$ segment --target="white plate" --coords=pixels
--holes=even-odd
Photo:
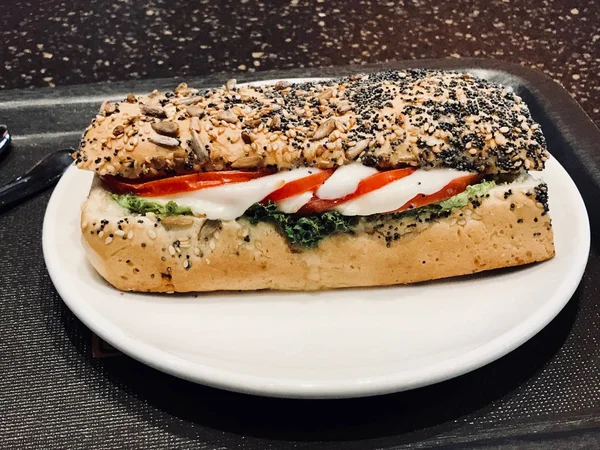
[[[192,295],[151,295],[119,292],[106,283],[88,263],[80,243],[79,214],[93,175],[70,167],[55,189],[44,216],[43,247],[47,268],[59,294],[77,317],[98,335],[125,353],[155,368],[192,381],[229,390],[271,396],[313,398],[332,398],[366,396],[406,390],[442,381],[476,369],[506,354],[532,337],[555,317],[571,297],[582,277],[590,247],[590,230],[585,206],[571,178],[555,159],[550,159],[543,174],[549,186],[550,209],[555,233],[556,257],[550,261],[521,268],[410,286],[364,289],[351,289],[313,293],[262,292],[247,293],[229,292]]]

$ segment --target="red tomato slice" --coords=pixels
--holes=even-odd
[[[138,182],[140,181],[126,181],[121,178],[110,176],[101,177],[103,182],[112,192],[119,194],[124,194],[129,193],[144,197],[153,197],[192,191],[225,184],[243,182],[258,178],[273,173],[269,171],[220,171],[218,172],[205,172],[176,176],[157,180]]]
[[[408,168],[404,169],[398,169],[381,172],[372,175],[364,179],[359,183],[356,191],[342,198],[329,200],[321,199],[314,197],[307,204],[302,207],[298,213],[305,215],[319,213],[331,209],[337,205],[348,201],[376,190],[392,182],[408,176],[414,172],[417,168]]]
[[[333,169],[329,170],[325,170],[287,183],[282,187],[272,193],[263,200],[263,202],[271,201],[276,202],[286,199],[290,197],[314,190],[327,180],[332,175],[334,171]]]
[[[419,194],[412,199],[400,208],[391,212],[401,212],[406,210],[425,206],[429,204],[436,203],[446,200],[466,190],[467,186],[475,183],[482,179],[482,175],[477,174],[473,174],[458,178],[453,180],[443,188],[435,193],[429,195]]]

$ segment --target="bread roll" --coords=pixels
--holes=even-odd
[[[529,170],[542,170],[548,155],[540,126],[533,121],[525,103],[511,89],[462,73],[421,70],[389,71],[312,83],[287,84],[282,82],[267,87],[238,87],[232,79],[223,87],[198,91],[182,83],[174,91],[137,97],[130,93],[122,102],[105,102],[87,130],[75,155],[77,167],[97,173],[88,199],[82,208],[81,239],[92,264],[109,283],[122,290],[168,292],[262,289],[317,290],[361,286],[404,284],[461,275],[550,259],[554,254],[552,226],[547,214],[547,190],[544,184],[526,175]],[[298,245],[287,221],[318,221],[330,214],[345,225],[332,228],[313,226],[318,239]],[[486,195],[443,206],[439,202],[454,197],[470,185],[492,180],[497,184]],[[335,178],[335,196],[317,192],[318,184],[298,190],[297,185],[322,177],[320,169],[335,169],[324,172],[330,181]],[[247,207],[272,201],[277,210],[259,219],[252,216]],[[151,210],[135,208],[148,200],[128,197],[116,201],[112,193],[136,193],[153,199]],[[239,186],[209,184],[208,178],[238,177]],[[177,181],[163,179],[191,173],[237,171],[232,173],[178,177]],[[240,178],[255,177],[261,186],[250,188]],[[268,197],[286,188],[293,192],[288,196]],[[408,213],[389,214],[402,208],[416,208]],[[184,189],[164,187],[183,183]],[[359,187],[371,180],[371,189]],[[418,168],[381,173],[390,169]],[[202,192],[184,192],[187,190],[208,189]],[[299,216],[313,214],[314,217],[298,219]],[[169,210],[164,202],[173,201]]]
[[[234,82],[220,88],[201,91],[180,84],[173,92],[161,93],[156,91],[146,97],[136,97],[131,94],[121,103],[106,102],[83,136],[76,158],[79,168],[96,171],[100,175],[116,175],[132,179],[162,177],[191,172],[268,167],[287,169],[303,166],[332,168],[357,160],[366,165],[382,168],[395,168],[409,165],[426,168],[448,167],[482,173],[512,173],[524,170],[540,170],[547,158],[544,137],[521,98],[505,87],[462,73],[416,70],[382,72],[313,83],[236,88]]]
[[[313,290],[361,286],[378,286],[419,282],[546,260],[554,256],[553,233],[547,210],[544,186],[533,180],[494,187],[488,195],[433,221],[384,218],[384,226],[377,227],[364,218],[354,232],[334,234],[322,240],[316,248],[293,248],[275,225],[263,222],[253,225],[245,217],[232,221],[213,221],[191,216],[157,217],[151,213],[145,216],[133,215],[119,206],[96,179],[82,211],[82,240],[92,266],[110,283],[120,290],[159,292],[278,289],[283,290]]]

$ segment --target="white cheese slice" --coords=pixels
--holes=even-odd
[[[431,170],[417,170],[410,175],[386,185],[381,188],[339,205],[335,209],[342,214],[348,216],[362,216],[390,212],[399,209],[418,194],[428,195],[439,191],[453,180],[471,173],[450,169],[433,169]]]

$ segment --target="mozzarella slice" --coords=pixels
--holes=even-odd
[[[429,195],[439,191],[453,180],[463,176],[469,175],[471,173],[450,169],[434,169],[430,170],[417,170],[410,175],[399,180],[390,183],[376,190],[339,205],[334,209],[342,214],[348,216],[365,216],[375,214],[390,212],[398,209],[419,194]]]
[[[320,171],[319,169],[309,168],[301,168],[292,170],[280,172],[244,182],[227,184],[174,195],[156,197],[151,200],[162,203],[173,201],[181,205],[188,206],[194,214],[203,215],[210,219],[233,220],[241,216],[252,205],[259,202],[288,182],[303,178]]]
[[[316,192],[316,196],[322,199],[338,199],[355,192],[360,182],[364,179],[378,172],[375,168],[365,166],[359,163],[352,163],[340,167],[322,184]]]
[[[313,196],[313,193],[309,191],[304,193],[293,196],[278,202],[277,206],[279,210],[285,213],[289,213],[289,214],[298,212],[304,205],[310,201]]]

